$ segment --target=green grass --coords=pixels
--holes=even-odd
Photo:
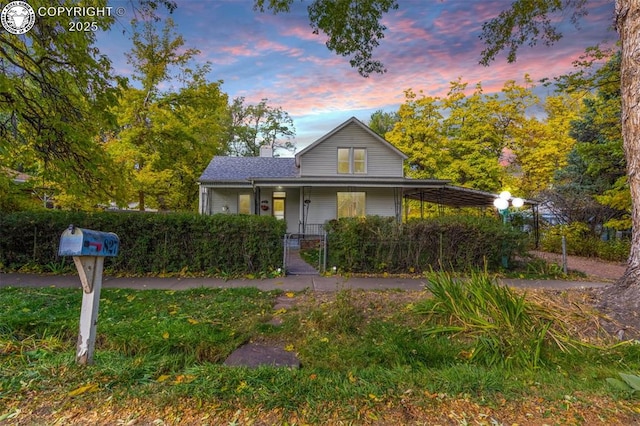
[[[321,423],[337,411],[343,419],[357,422],[361,413],[354,411],[357,406],[378,407],[410,400],[418,406],[431,403],[427,395],[464,395],[487,404],[491,399],[563,398],[574,393],[630,398],[612,389],[605,379],[626,371],[635,375],[640,369],[640,349],[635,345],[622,345],[600,348],[565,344],[561,347],[536,339],[562,329],[544,327],[550,319],[518,296],[502,290],[490,294],[481,278],[477,287],[459,288],[444,279],[440,284],[442,294],[434,298],[425,292],[410,300],[394,298],[398,292],[367,293],[344,290],[332,297],[318,298],[313,294],[297,294],[305,302],[286,312],[277,313],[284,320],[281,327],[265,325],[274,313],[272,307],[278,292],[265,292],[255,289],[199,289],[180,291],[102,289],[94,366],[80,367],[74,361],[81,297],[80,290],[48,288],[4,288],[0,290],[0,417],[43,399],[78,406],[98,398],[126,406],[132,400],[167,408],[186,398],[196,405],[214,403],[221,410],[252,409],[304,414],[306,421]],[[273,341],[297,353],[303,366],[298,370],[266,368],[249,369],[223,367],[222,360],[237,347],[250,340]],[[484,338],[483,351],[503,345],[498,354],[519,359],[516,351],[544,346],[543,354],[533,362],[492,362],[495,355],[474,356]],[[474,306],[471,314],[458,312],[455,322],[447,314],[470,299],[468,290],[494,315],[490,320]],[[448,310],[437,306],[442,296],[456,291]],[[462,319],[481,325],[471,333],[461,332]],[[434,327],[443,327],[445,316],[452,332],[434,333]],[[489,305],[492,298],[504,308],[500,315]],[[497,337],[508,332],[512,342]],[[524,314],[541,317],[523,319]]]

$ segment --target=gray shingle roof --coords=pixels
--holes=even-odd
[[[199,179],[200,182],[231,181],[240,181],[252,178],[292,178],[298,176],[298,170],[295,164],[295,158],[261,157],[231,157],[215,156],[211,161]]]

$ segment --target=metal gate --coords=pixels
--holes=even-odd
[[[286,275],[314,275],[326,272],[327,252],[327,240],[326,231],[318,234],[285,234],[284,239],[283,270]],[[310,264],[303,260],[300,254],[301,249],[313,255],[313,264]]]

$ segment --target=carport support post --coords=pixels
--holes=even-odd
[[[104,257],[100,256],[74,256],[73,258],[80,277],[83,289],[83,295],[80,319],[79,334],[77,343],[76,362],[81,365],[88,365],[93,364],[93,358],[96,336],[97,320],[98,314],[104,262]]]

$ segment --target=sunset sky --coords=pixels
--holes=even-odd
[[[471,86],[481,81],[486,93],[498,91],[508,79],[522,82],[524,74],[529,74],[534,81],[563,74],[571,70],[573,61],[583,54],[586,47],[601,44],[612,46],[618,38],[612,24],[613,0],[588,0],[588,15],[581,20],[577,30],[569,21],[570,16],[559,17],[564,38],[554,46],[522,47],[516,63],[508,64],[502,55],[487,68],[478,64],[483,45],[479,37],[483,23],[510,6],[511,0],[399,0],[400,9],[389,12],[383,20],[387,28],[384,39],[374,54],[387,68],[387,73],[363,78],[349,64],[348,59],[330,52],[325,46],[326,36],[313,34],[307,16],[308,1],[295,0],[290,13],[278,15],[253,11],[253,0],[229,0],[197,1],[178,1],[178,7],[172,16],[188,47],[200,49],[198,61],[211,63],[210,81],[223,80],[222,89],[231,97],[244,96],[250,104],[267,97],[271,106],[280,106],[292,116],[296,129],[296,142],[299,150],[353,115],[366,123],[374,110],[395,111],[404,100],[404,91],[409,88],[433,96],[443,96],[448,92],[449,82],[460,78]],[[133,17],[130,1],[110,1],[109,5],[127,7],[127,12],[108,34],[99,34],[99,48],[111,58],[118,73],[128,77],[132,69],[126,62],[125,54],[130,48],[130,27],[127,22]],[[542,95],[552,89],[541,89]]]

